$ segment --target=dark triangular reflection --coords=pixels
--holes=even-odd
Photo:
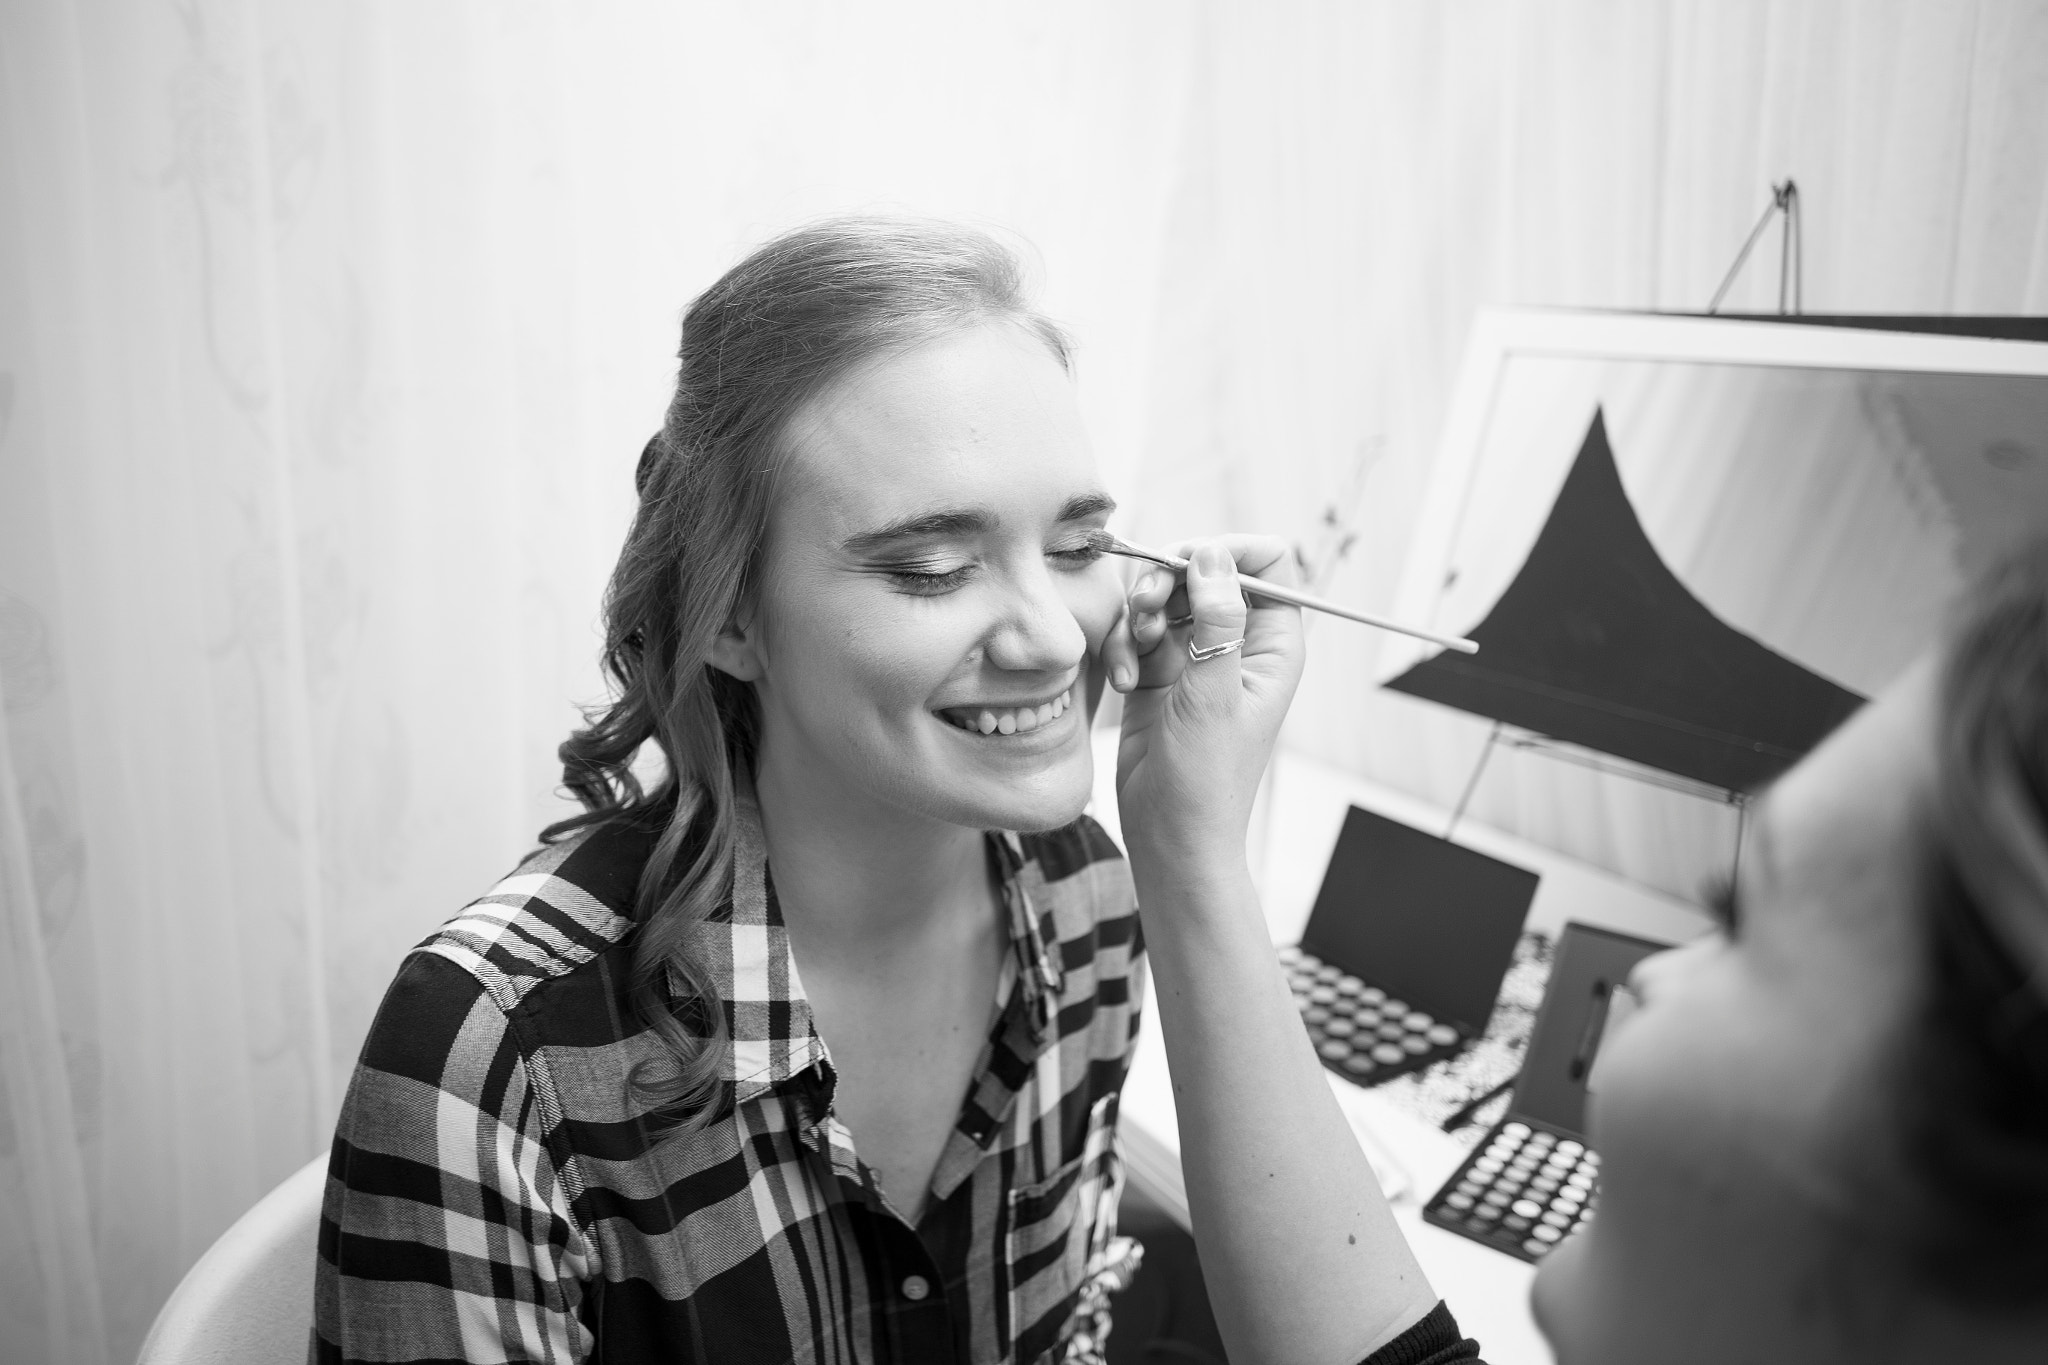
[[[1601,413],[1597,414],[1539,538],[1515,579],[1471,637],[1482,646],[1476,657],[1444,652],[1387,683],[1391,688],[1721,788],[1750,791],[1787,768],[1860,704],[1863,698],[1785,658],[1716,617],[1669,571],[1644,532],[1619,478]]]

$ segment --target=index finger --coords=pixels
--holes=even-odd
[[[1207,539],[1222,543],[1230,552],[1240,575],[1253,577],[1284,586],[1296,586],[1299,580],[1297,561],[1289,541],[1277,536],[1237,533],[1231,533]],[[1169,552],[1184,559],[1190,555],[1194,546],[1203,543],[1204,539],[1188,539],[1169,546]]]
[[[1300,580],[1291,543],[1277,536],[1234,533],[1213,538],[1229,551],[1241,576],[1253,576],[1282,586],[1293,586]],[[1279,643],[1279,633],[1290,629],[1300,612],[1297,607],[1260,596],[1254,591],[1244,593],[1247,609],[1243,630],[1247,652],[1258,653]],[[1175,543],[1170,552],[1185,559],[1201,541],[1191,540]]]

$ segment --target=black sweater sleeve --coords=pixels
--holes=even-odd
[[[1459,1362],[1482,1365],[1476,1340],[1461,1338],[1456,1322],[1445,1302],[1439,1301],[1432,1311],[1400,1336],[1389,1342],[1363,1361],[1360,1365],[1454,1365]]]

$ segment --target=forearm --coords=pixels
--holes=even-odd
[[[1329,1087],[1274,958],[1251,879],[1240,858],[1207,867],[1178,853],[1153,855],[1134,843],[1132,857],[1160,1020],[1172,1072],[1188,1201],[1219,1327],[1234,1359],[1281,1365],[1350,1365],[1419,1319],[1436,1302]]]

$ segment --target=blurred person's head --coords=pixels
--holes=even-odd
[[[1597,1215],[1543,1264],[1534,1305],[1563,1365],[1634,1361],[2048,1360],[2048,542],[2016,556],[1984,583],[1946,642],[1775,783],[1755,806],[1737,884],[1722,898],[1723,931],[1642,963],[1634,981],[1643,1002],[1604,1051],[1588,1123],[1603,1163]]]
[[[640,506],[607,592],[605,661],[617,698],[561,747],[566,784],[587,812],[548,831],[555,838],[596,820],[632,820],[659,834],[640,882],[635,992],[674,1064],[639,1077],[651,1094],[701,1112],[716,1090],[723,1026],[713,980],[689,952],[692,932],[729,891],[737,799],[749,782],[800,798],[806,809],[887,827],[1047,829],[1075,820],[1093,788],[1086,719],[1091,662],[1122,607],[1121,585],[1093,542],[1110,509],[1080,420],[1065,334],[1024,300],[1016,259],[982,231],[914,220],[842,219],[791,231],[753,252],[691,303],[684,320],[676,389],[662,429],[641,454]],[[672,972],[695,1000],[678,1020],[661,993]],[[660,775],[644,784],[633,766],[653,749]]]

